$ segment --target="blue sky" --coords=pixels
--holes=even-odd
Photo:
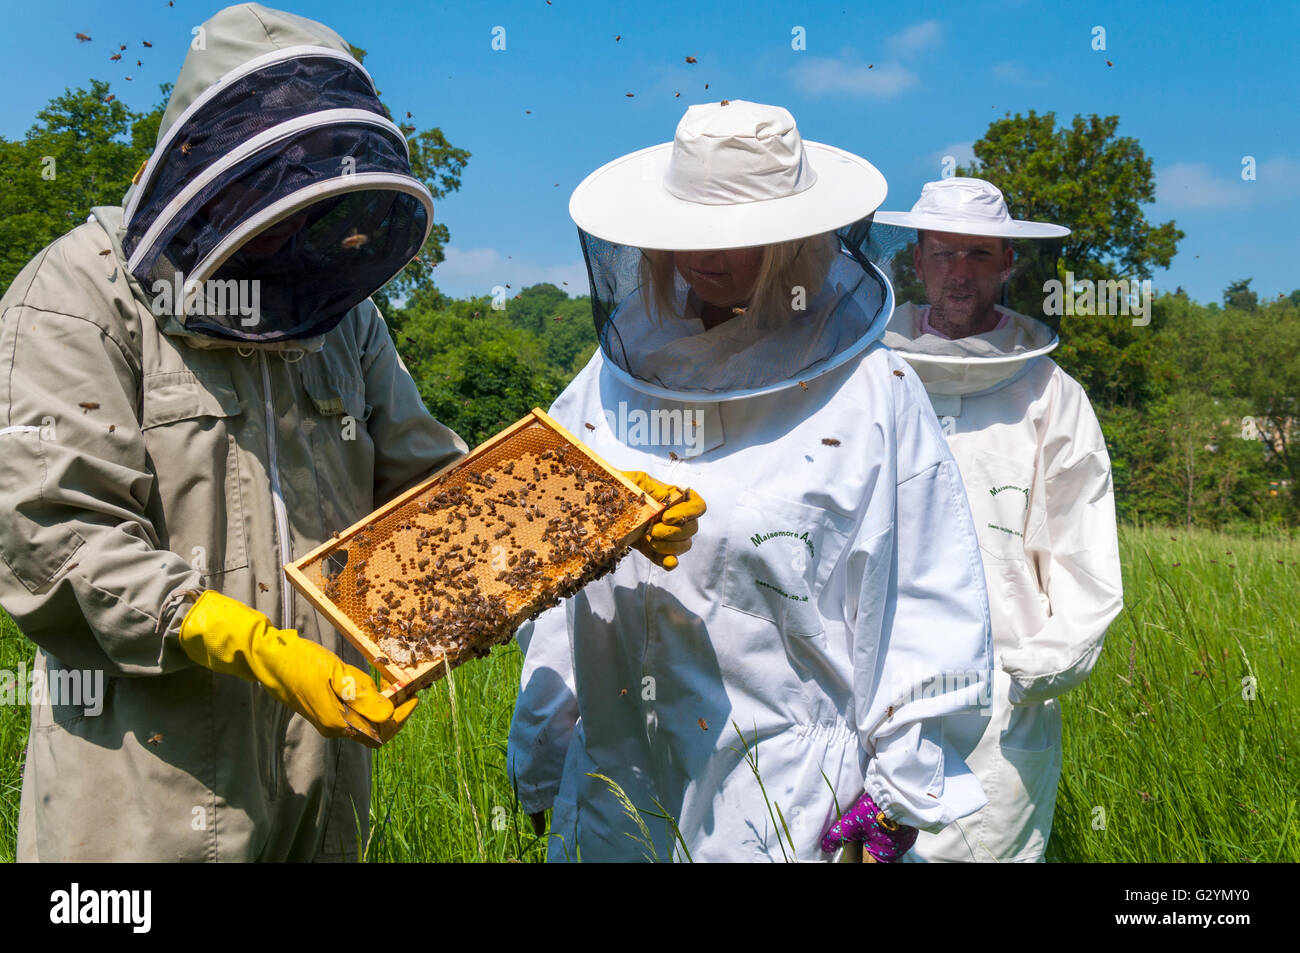
[[[1293,61],[1300,4],[1083,2],[1064,4],[993,0],[958,3],[582,3],[564,0],[505,3],[402,3],[385,0],[285,0],[280,7],[324,22],[369,53],[365,62],[394,113],[410,111],[419,127],[439,126],[453,144],[473,152],[459,191],[438,203],[436,215],[452,232],[447,261],[435,272],[439,285],[451,295],[487,294],[493,285],[567,281],[570,292],[585,293],[585,273],[567,206],[572,189],[595,167],[634,149],[669,140],[687,104],[729,98],[780,104],[792,111],[804,136],[858,153],[878,166],[890,184],[884,209],[910,208],[924,182],[938,178],[945,154],[964,162],[991,120],[1009,112],[1054,111],[1063,123],[1078,113],[1120,116],[1119,134],[1136,137],[1157,170],[1157,201],[1146,213],[1157,224],[1173,218],[1187,234],[1170,269],[1155,273],[1158,290],[1182,285],[1199,301],[1219,300],[1229,281],[1250,276],[1262,297],[1300,288],[1295,225],[1300,207],[1300,73]],[[117,97],[140,111],[158,99],[158,84],[175,78],[194,27],[220,7],[192,0],[105,3],[52,1],[9,5],[0,47],[10,80],[0,107],[0,136],[19,138],[51,97],[96,78],[111,80]],[[492,50],[493,27],[505,27],[506,50]],[[1255,158],[1256,180],[1242,181],[1244,156]],[[793,28],[804,27],[806,50],[791,49]],[[1095,26],[1105,27],[1106,51],[1092,49]],[[120,62],[109,62],[121,42],[129,45]]]

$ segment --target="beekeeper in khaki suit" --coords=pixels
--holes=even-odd
[[[432,197],[409,170],[404,134],[383,116],[369,76],[336,33],[312,21],[252,4],[224,9],[207,22],[185,61],[161,124],[156,148],[122,208],[95,208],[90,219],[40,252],[16,278],[0,305],[0,602],[39,649],[34,666],[57,682],[102,670],[105,700],[98,717],[78,705],[34,703],[20,808],[19,860],[299,860],[355,858],[367,839],[371,759],[359,741],[397,730],[414,705],[393,710],[339,634],[288,586],[281,568],[466,450],[460,438],[429,416],[369,296],[418,253],[432,223]]]

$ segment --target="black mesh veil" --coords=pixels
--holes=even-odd
[[[183,114],[163,140],[129,209],[124,247],[131,271],[149,292],[166,296],[167,306],[191,331],[225,339],[255,342],[301,339],[327,332],[354,306],[386,283],[420,250],[432,225],[432,199],[424,185],[412,176],[404,133],[384,115],[369,78],[356,62],[327,50],[268,63],[215,87]]]
[[[832,232],[762,248],[761,265],[744,303],[705,322],[708,292],[696,290],[680,252],[619,245],[578,229],[588,270],[594,323],[605,360],[632,386],[655,395],[698,400],[734,399],[797,385],[848,361],[881,337],[892,310],[893,296],[887,279],[868,257],[869,217]]]

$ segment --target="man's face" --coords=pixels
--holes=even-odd
[[[991,323],[1002,283],[1008,279],[1013,259],[1012,247],[999,238],[932,232],[918,234],[918,243],[914,251],[914,265],[917,275],[925,284],[927,296],[932,309],[931,323],[940,322],[965,334],[981,332],[983,324]]]
[[[763,246],[746,248],[705,251],[674,252],[674,264],[682,278],[690,285],[701,300],[718,307],[730,307],[747,304],[758,276],[763,257]]]

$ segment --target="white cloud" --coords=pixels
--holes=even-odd
[[[938,21],[932,19],[913,24],[900,32],[888,38],[887,45],[896,55],[903,56],[937,44],[941,41],[941,27]]]
[[[1173,209],[1218,208],[1244,204],[1256,197],[1245,188],[1257,184],[1244,182],[1238,177],[1235,182],[1225,176],[1217,176],[1206,163],[1178,163],[1157,172],[1157,185],[1156,194],[1159,205]]]
[[[973,143],[969,142],[954,142],[931,154],[930,159],[936,168],[940,167],[946,157],[952,156],[957,165],[967,166],[974,160]]]
[[[1279,157],[1258,163],[1256,184],[1262,185],[1270,195],[1281,196],[1294,196],[1300,194],[1300,162],[1284,157]]]
[[[919,81],[915,74],[895,62],[876,64],[855,64],[827,58],[810,57],[802,60],[789,74],[792,81],[806,94],[846,93],[857,96],[880,99],[891,98],[916,85]]]
[[[434,269],[433,278],[440,291],[452,297],[465,298],[491,294],[494,286],[510,285],[510,296],[531,285],[548,282],[575,296],[585,295],[589,291],[585,264],[580,258],[563,265],[542,265],[513,256],[507,256],[493,248],[463,249],[448,245],[444,251],[446,259]]]

